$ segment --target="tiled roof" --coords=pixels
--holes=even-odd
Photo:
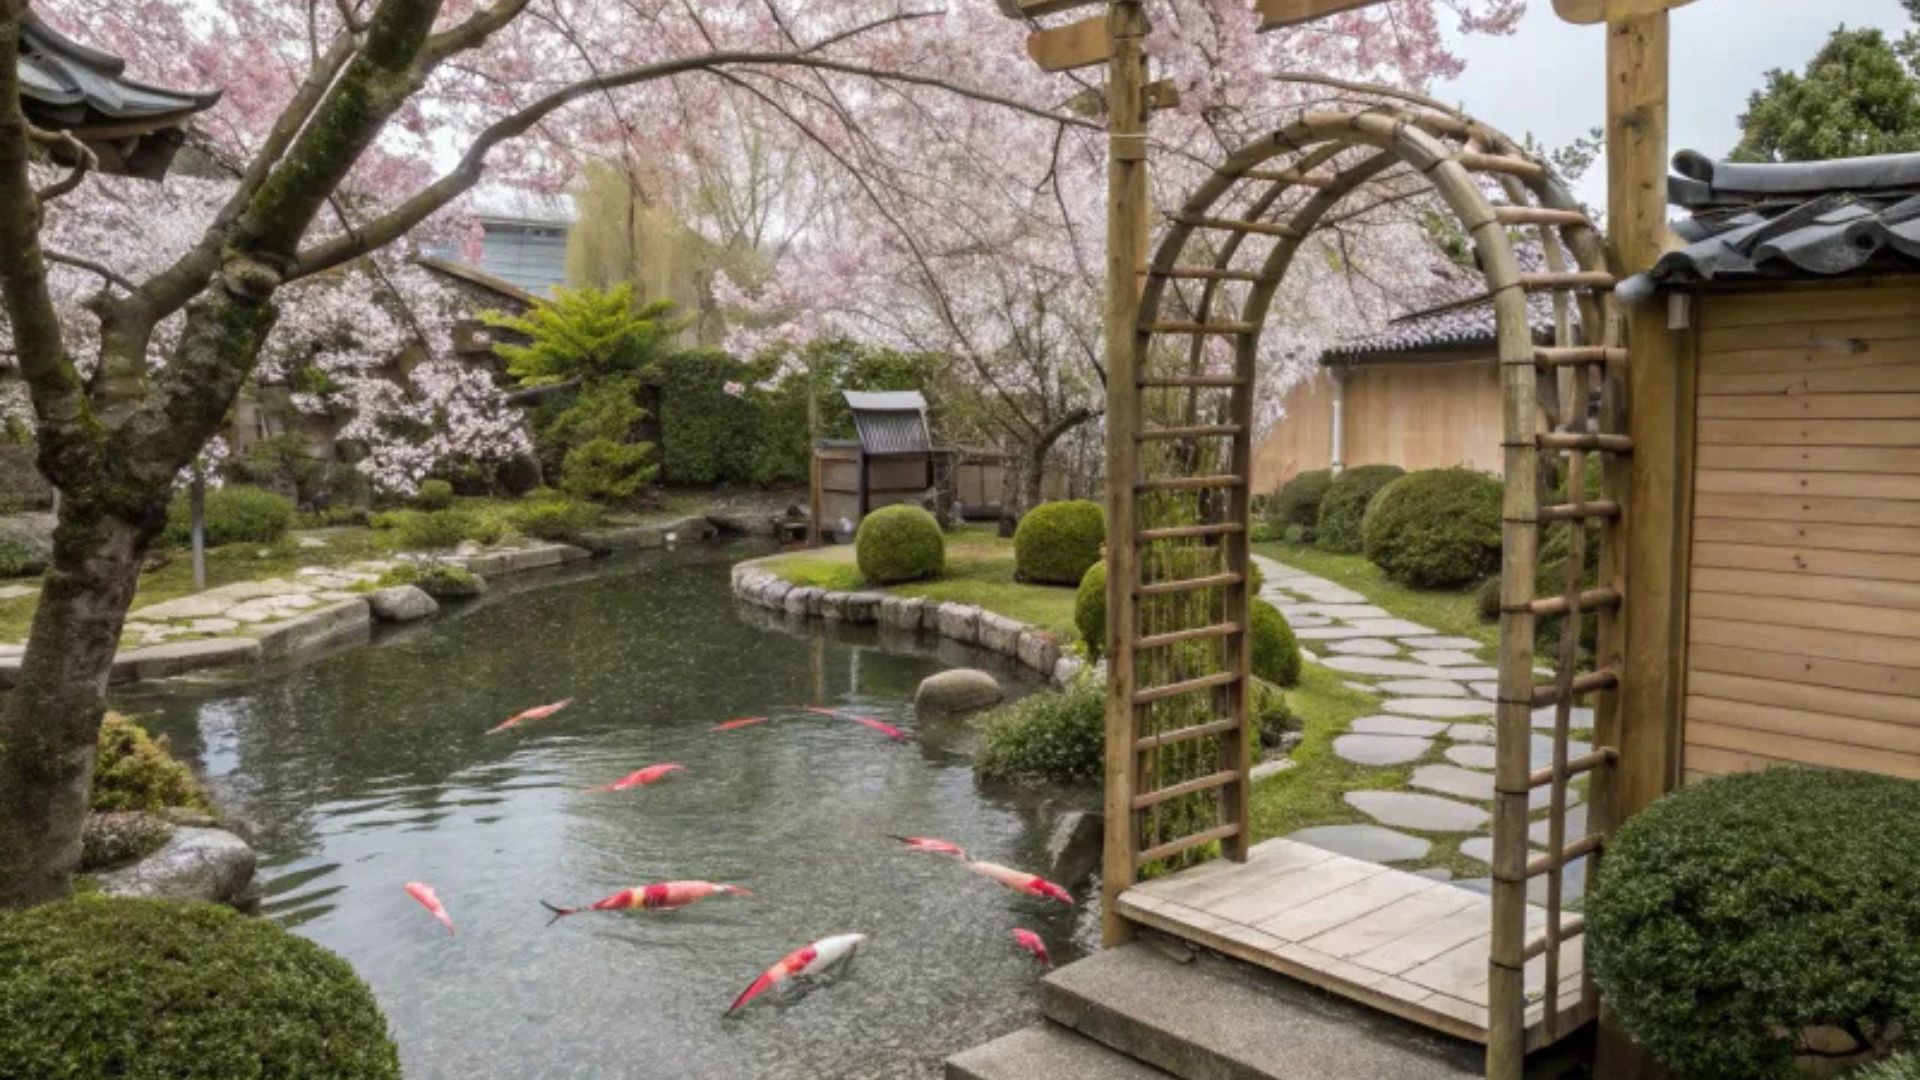
[[[870,454],[914,453],[932,451],[931,439],[925,416],[925,400],[919,392],[874,392],[842,391],[851,410],[863,449]]]
[[[19,69],[23,107],[31,121],[42,128],[71,131],[97,149],[103,168],[152,178],[163,174],[181,137],[178,129],[188,117],[215,104],[221,92],[177,91],[153,86],[124,77],[125,60],[71,40],[29,13],[22,23]],[[89,129],[110,129],[110,133],[94,138]]]
[[[1345,340],[1322,352],[1320,362],[1324,365],[1346,365],[1371,362],[1411,361],[1448,358],[1463,349],[1495,346],[1497,339],[1492,298],[1480,296],[1465,302],[1396,319],[1380,332]],[[1529,295],[1529,311],[1536,341],[1552,341],[1554,321],[1551,299],[1543,294]]]

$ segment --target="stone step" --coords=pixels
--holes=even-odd
[[[1269,972],[1204,952],[1184,964],[1144,940],[1098,953],[1053,972],[1041,982],[1040,1005],[1046,1018],[1184,1080],[1451,1080],[1474,1080],[1482,1075],[1482,1048],[1434,1033]]]
[[[1044,1020],[946,1059],[944,1076],[949,1080],[1170,1080],[1168,1074],[1116,1052],[1077,1033]]]

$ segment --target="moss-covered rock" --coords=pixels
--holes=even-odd
[[[881,508],[868,514],[861,522],[855,537],[856,559],[862,576],[870,585],[886,585],[938,577],[945,569],[944,536],[936,519],[923,508],[903,504]]]
[[[1390,483],[1375,496],[1361,524],[1365,554],[1391,577],[1404,584],[1424,588],[1452,588],[1479,581],[1498,567],[1501,548],[1501,482],[1490,476],[1460,467],[1413,472]]]
[[[81,871],[88,873],[115,868],[137,860],[158,850],[174,834],[174,826],[162,817],[141,810],[90,814],[83,827]]]
[[[1320,503],[1314,539],[1315,545],[1325,550],[1343,553],[1359,553],[1363,548],[1362,524],[1366,512],[1378,492],[1405,474],[1405,470],[1395,465],[1375,464],[1344,469],[1333,482]]]
[[[172,756],[165,737],[152,738],[143,728],[123,715],[110,712],[105,715],[99,733],[90,807],[96,812],[137,811],[157,812],[170,806],[204,810],[210,805],[188,767]]]
[[[95,1077],[137,1080],[399,1080],[400,1064],[384,1018],[370,990],[341,958],[267,920],[246,917],[219,905],[89,897],[0,915],[0,1059],[10,1080],[76,1080]]]
[[[443,564],[404,564],[386,571],[378,581],[378,587],[387,588],[409,585],[414,586],[436,599],[463,599],[480,595],[485,589],[485,582],[476,575],[460,567]]]
[[[1020,521],[1014,536],[1017,579],[1032,583],[1077,586],[1091,566],[1100,559],[1106,532],[1104,510],[1097,504],[1083,499],[1042,504],[1028,512]]]

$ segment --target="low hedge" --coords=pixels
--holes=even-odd
[[[1042,691],[992,711],[986,719],[983,740],[974,764],[978,775],[987,780],[1062,783],[1099,783],[1104,767],[1105,684],[1089,674],[1060,692]]]
[[[855,536],[856,560],[862,576],[868,584],[887,585],[936,577],[945,569],[944,536],[936,519],[927,511],[917,506],[901,504],[882,508],[864,516]]]
[[[1361,523],[1365,555],[1399,583],[1422,588],[1453,588],[1478,581],[1498,567],[1501,548],[1501,481],[1463,467],[1417,471],[1393,481],[1376,494]]]
[[[465,510],[451,509],[427,511],[411,509],[375,513],[370,520],[371,527],[390,533],[395,546],[401,549],[417,551],[451,549],[468,540],[489,545],[501,539],[504,531],[493,519]]]
[[[205,543],[209,548],[236,543],[272,544],[284,537],[293,523],[296,508],[290,500],[262,488],[231,484],[205,492],[204,503]],[[191,508],[189,495],[183,494],[174,498],[168,509],[168,519],[164,536],[167,542],[178,547],[191,543]]]
[[[1279,489],[1267,502],[1266,520],[1281,529],[1294,524],[1310,529],[1315,527],[1321,512],[1323,500],[1334,481],[1334,474],[1328,469],[1301,471]]]
[[[512,527],[524,535],[545,541],[559,543],[577,542],[582,533],[598,524],[603,516],[603,510],[595,504],[570,497],[548,497],[530,501],[514,508],[509,517]]]
[[[0,1061],[9,1080],[73,1080],[84,1077],[113,1077],[117,1080],[397,1080],[401,1076],[396,1048],[372,992],[341,958],[265,919],[249,918],[221,905],[88,897],[0,915]]]
[[[1920,783],[1865,773],[1779,768],[1688,785],[1629,820],[1610,841],[1605,866],[1587,903],[1589,968],[1623,1028],[1683,1080],[1766,1080],[1790,1072],[1802,1030],[1826,1026],[1856,1027],[1875,1036],[1920,1023]]]
[[[1282,687],[1291,687],[1298,684],[1302,663],[1301,652],[1290,626],[1280,611],[1271,603],[1256,598],[1251,602],[1252,620],[1251,664],[1253,673],[1258,678]]]
[[[1315,525],[1314,543],[1321,549],[1341,553],[1359,553],[1363,548],[1362,521],[1374,498],[1382,489],[1406,474],[1404,469],[1394,465],[1376,464],[1345,468],[1335,479],[1319,506],[1319,515]]]
[[[145,729],[122,714],[110,712],[104,716],[97,739],[97,752],[90,799],[91,809],[97,812],[136,811],[158,811],[172,806],[208,810],[208,800],[188,767],[173,757],[165,737],[152,738]]]
[[[1091,566],[1099,560],[1106,533],[1104,510],[1100,505],[1085,499],[1045,503],[1029,511],[1020,521],[1014,536],[1017,579],[1025,582],[1077,586]]]

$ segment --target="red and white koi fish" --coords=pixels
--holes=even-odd
[[[796,950],[768,969],[737,997],[726,1013],[730,1015],[767,991],[791,977],[818,975],[848,962],[867,939],[866,935],[854,933],[825,938]]]
[[[1013,891],[1029,896],[1056,900],[1072,906],[1075,902],[1070,893],[1060,886],[1035,875],[993,863],[970,861],[964,865],[974,872],[990,879]]]
[[[608,784],[586,789],[589,793],[597,793],[621,791],[654,783],[670,773],[684,770],[684,766],[677,763],[662,763],[640,769]]]
[[[807,706],[807,711],[822,715],[832,716],[848,720],[879,731],[895,741],[910,741],[912,736],[898,728],[875,719],[835,709]]]
[[[404,885],[405,891],[414,899],[426,908],[435,919],[445,926],[450,935],[456,933],[454,925],[447,910],[431,886],[421,882],[411,882]]]
[[[1020,928],[1016,928],[1011,932],[1018,946],[1032,955],[1045,967],[1051,967],[1050,955],[1044,942],[1035,932]]]
[[[673,910],[689,906],[715,895],[752,896],[751,891],[735,885],[698,881],[668,881],[624,889],[585,907],[563,908],[541,900],[541,904],[554,914],[548,925],[560,918],[584,912],[642,909],[647,910]]]
[[[551,716],[572,704],[572,699],[568,698],[546,705],[530,708],[506,720],[485,732],[490,735],[509,729],[525,722],[542,719]]]
[[[770,718],[765,716],[750,716],[727,721],[719,724],[710,729],[711,732],[720,732],[736,730],[766,722]]]
[[[963,861],[967,858],[965,850],[953,842],[935,838],[902,836],[889,834],[889,838],[894,839],[906,845],[908,850],[917,851],[953,856]]]

